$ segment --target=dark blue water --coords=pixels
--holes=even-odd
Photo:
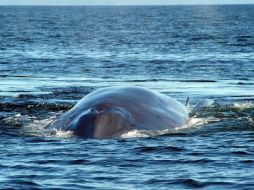
[[[229,5],[227,6],[185,6],[95,7],[0,7],[0,189],[6,189],[170,189],[254,189],[254,23],[254,5]],[[75,137],[70,133],[58,131],[54,133],[46,128],[62,113],[68,110],[80,99],[88,93],[103,86],[136,85],[150,88],[170,96],[182,102],[189,96],[191,109],[202,98],[212,98],[217,101],[216,106],[202,110],[185,128],[173,131],[161,132],[132,131],[119,138],[102,140],[90,139],[85,140]]]

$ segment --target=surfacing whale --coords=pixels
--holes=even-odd
[[[165,95],[142,87],[107,87],[93,92],[87,95],[82,99],[70,110],[62,115],[53,125],[48,128],[66,131],[73,131],[74,135],[85,138],[108,138],[117,137],[124,133],[135,129],[140,130],[160,130],[171,129],[183,126],[188,122],[189,117],[188,108],[176,100]]]

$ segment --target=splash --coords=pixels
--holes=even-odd
[[[46,119],[39,120],[38,118],[34,117],[28,117],[28,120],[30,120],[30,122],[23,125],[22,130],[23,131],[25,135],[37,136],[41,137],[48,136],[48,130],[46,128],[55,121],[56,117],[54,116],[51,117]]]
[[[245,102],[235,102],[228,104],[217,104],[216,106],[202,109],[199,113],[189,119],[188,123],[185,125],[174,129],[160,130],[135,130],[129,131],[123,134],[118,135],[117,138],[147,138],[157,136],[169,135],[173,135],[181,133],[188,134],[197,129],[202,131],[205,130],[212,130],[208,128],[213,125],[213,129],[220,131],[222,127],[224,130],[228,130],[230,124],[230,130],[234,125],[234,128],[240,129],[244,130],[245,129],[253,128],[254,120],[253,113],[254,103],[250,101]],[[14,112],[11,114],[5,116],[8,116],[0,120],[2,125],[3,125],[2,130],[7,133],[18,135],[60,138],[73,138],[74,136],[73,131],[66,131],[53,129],[49,130],[47,127],[54,123],[60,112],[57,113],[53,112],[49,112],[50,117],[45,119],[41,119],[41,114],[23,114],[20,112]]]
[[[160,130],[136,130],[138,129],[132,130],[121,135],[120,134],[120,138],[146,138],[150,137],[174,134],[185,133],[190,129],[201,127],[208,123],[215,122],[219,121],[219,119],[213,117],[203,118],[192,117],[186,125],[176,128],[172,129]]]
[[[73,132],[71,131],[65,131],[54,129],[53,129],[48,132],[50,132],[50,136],[53,137],[66,138],[70,138],[74,136]]]
[[[185,127],[188,128],[190,128],[202,126],[205,124],[211,123],[214,122],[218,122],[221,120],[212,116],[209,117],[202,118],[200,117],[194,117],[190,118],[189,122],[188,123]]]
[[[234,108],[242,110],[252,108],[254,108],[254,103],[253,103],[250,101],[243,103],[233,103],[231,107]]]
[[[48,127],[49,126],[56,121],[56,116],[53,116],[47,119],[39,120],[34,120],[28,125],[23,127],[23,130],[24,128],[26,134],[29,134],[33,136],[51,137],[64,138],[69,138],[73,137],[73,132],[71,131],[65,131],[54,129],[49,130]]]
[[[138,130],[134,129],[136,130],[132,130],[121,135],[120,134],[120,138],[136,138],[134,137],[138,138],[141,137],[146,138],[152,136],[152,132],[142,130]]]

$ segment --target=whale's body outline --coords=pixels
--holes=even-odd
[[[116,137],[124,133],[135,129],[140,130],[163,130],[181,127],[187,124],[189,117],[189,112],[188,108],[176,100],[158,92],[141,87],[133,86],[129,86],[125,87],[108,87],[97,90],[87,95],[83,98],[70,110],[62,115],[49,129],[56,129],[66,131],[72,131],[76,135],[85,138],[107,138]]]

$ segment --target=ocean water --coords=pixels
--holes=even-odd
[[[169,6],[63,7],[0,7],[0,189],[174,189],[254,189],[254,5],[227,5],[223,6]],[[204,109],[191,118],[189,124],[179,129],[168,131],[131,131],[118,138],[108,139],[83,139],[75,137],[71,132],[49,131],[47,127],[88,93],[103,87],[133,85],[146,87],[170,96],[184,103],[186,98],[190,96],[190,108],[194,107],[199,100],[212,97],[216,102],[215,106]]]

